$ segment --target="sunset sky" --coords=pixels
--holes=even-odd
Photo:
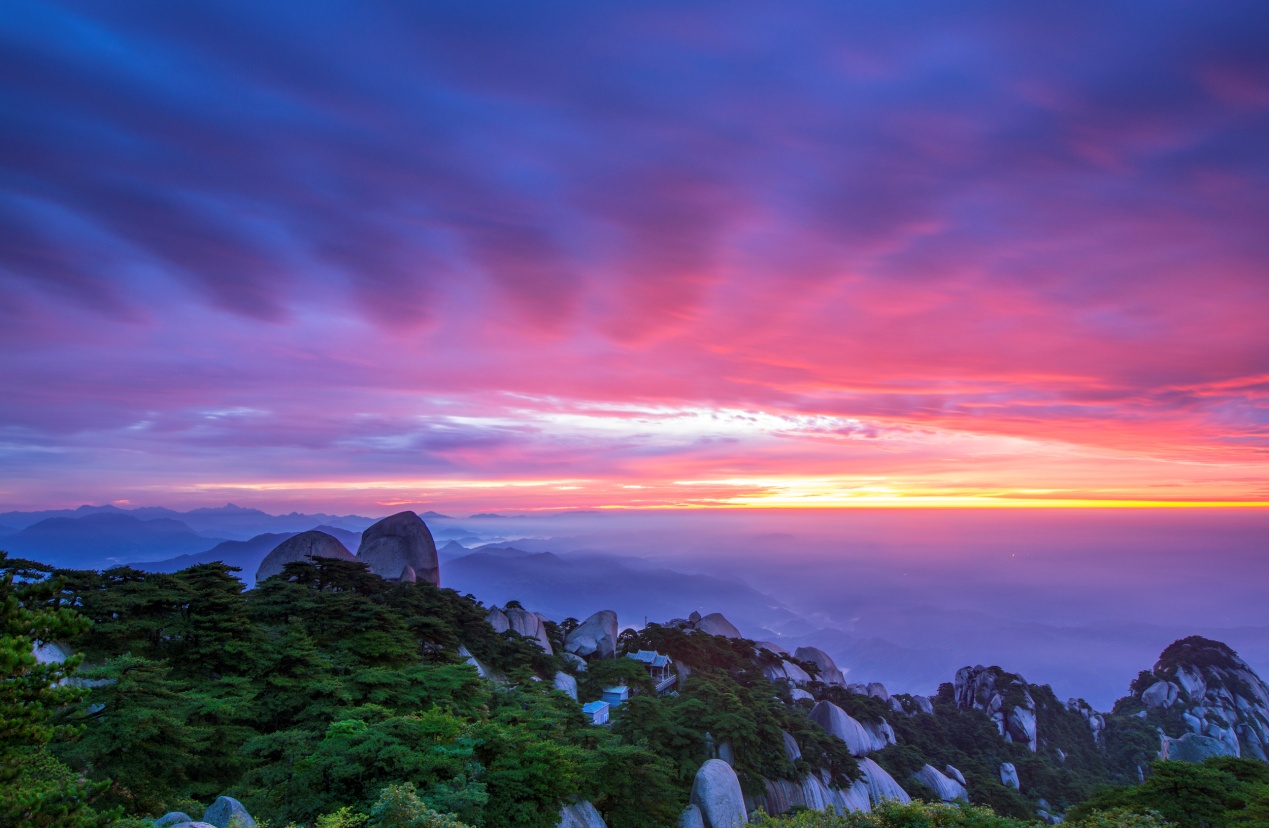
[[[1269,11],[1264,2],[920,3],[50,3],[10,0],[0,21],[0,506],[18,509],[113,503],[385,512],[402,503],[460,511],[687,506],[1020,506],[1269,503]]]

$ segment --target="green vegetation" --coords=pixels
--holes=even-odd
[[[1086,820],[1097,814],[1117,810],[1135,812],[1153,811],[1179,828],[1232,828],[1236,826],[1269,826],[1269,766],[1261,762],[1231,757],[1213,757],[1198,765],[1173,761],[1157,761],[1151,764],[1149,776],[1138,785],[1102,789],[1089,799],[1071,809],[1068,814],[1074,821]]]
[[[803,780],[814,772],[847,787],[860,775],[855,757],[807,716],[814,701],[793,701],[788,688],[764,676],[780,659],[752,642],[658,626],[621,633],[621,653],[648,648],[670,655],[681,672],[675,694],[657,696],[644,665],[624,658],[592,660],[577,676],[582,700],[597,698],[604,687],[624,682],[632,699],[612,714],[612,727],[591,727],[575,701],[553,689],[553,676],[572,667],[515,633],[494,633],[477,599],[427,585],[386,582],[357,562],[323,559],[288,565],[284,573],[245,593],[230,566],[206,563],[169,575],[119,567],[102,572],[62,571],[0,555],[0,828],[130,826],[173,809],[197,816],[219,794],[237,797],[252,814],[274,826],[333,828],[551,828],[567,802],[590,800],[612,828],[655,828],[676,824],[702,760],[729,754],[746,794],[762,795],[765,779]],[[1225,757],[1199,765],[1149,761],[1159,748],[1153,720],[1122,713],[1108,716],[1102,743],[1096,745],[1082,716],[1059,703],[1047,687],[1026,686],[1035,703],[1040,736],[1037,752],[1005,740],[985,712],[957,709],[950,684],[932,699],[935,715],[904,715],[877,699],[813,681],[807,689],[865,723],[890,722],[899,741],[871,756],[919,800],[850,816],[803,811],[760,821],[770,828],[924,828],[1011,828],[1034,822],[1038,802],[1081,828],[1210,828],[1269,825],[1269,766]],[[927,763],[941,770],[950,763],[965,775],[974,805],[954,806],[918,801],[934,795],[911,777]],[[31,655],[34,642],[59,642],[78,654],[62,663],[40,663]],[[1024,793],[1000,784],[1000,763],[1015,764]],[[558,648],[575,619],[547,627]],[[480,679],[468,658],[474,657],[496,678]],[[801,757],[790,760],[784,734],[794,740]]]

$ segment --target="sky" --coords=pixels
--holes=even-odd
[[[225,504],[383,514],[409,502],[451,511],[693,507],[1266,505],[1269,497],[1269,8],[1260,2],[850,3],[52,3],[9,0],[0,30],[0,505],[21,510],[105,503],[195,507]]]

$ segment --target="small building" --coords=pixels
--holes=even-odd
[[[627,701],[629,697],[629,688],[624,685],[609,687],[603,689],[603,701],[607,703],[611,708],[616,708]]]
[[[600,700],[585,703],[581,709],[593,725],[603,725],[608,723],[610,707],[606,701]]]
[[[653,651],[640,650],[636,653],[628,654],[628,658],[644,663],[647,667],[658,693],[663,693],[676,683],[676,676],[672,660],[669,656]]]

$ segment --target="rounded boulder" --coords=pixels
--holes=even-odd
[[[263,559],[256,573],[256,583],[282,573],[285,565],[289,563],[310,560],[315,557],[332,558],[351,561],[356,559],[350,551],[335,537],[319,530],[310,530],[293,536],[277,546]]]
[[[387,579],[397,579],[408,566],[416,573],[417,581],[439,586],[439,566],[435,542],[425,522],[413,511],[406,511],[384,518],[364,531],[356,559],[368,564],[370,571]]]

